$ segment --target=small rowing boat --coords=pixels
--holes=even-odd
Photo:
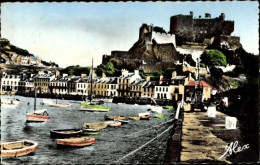
[[[109,123],[104,122],[100,122],[88,123],[84,122],[83,127],[84,128],[98,129],[102,129],[107,128],[108,124]]]
[[[50,130],[50,137],[53,138],[63,138],[76,137],[81,135],[82,130],[78,129],[61,129],[59,130]]]
[[[123,124],[128,124],[129,122],[129,120],[116,120],[122,123]]]
[[[125,120],[126,118],[127,117],[121,116],[109,116],[105,115],[104,118],[106,120]]]
[[[113,121],[107,125],[111,126],[109,127],[120,127],[121,126],[121,122],[117,121]]]
[[[140,116],[140,119],[143,120],[149,120],[151,116],[149,115],[143,115],[145,116]]]
[[[50,103],[49,106],[58,107],[63,107],[64,108],[70,106],[70,104],[66,104],[58,103]]]
[[[95,143],[95,138],[91,137],[79,137],[77,138],[71,138],[61,139],[57,139],[57,145],[60,146],[65,146],[80,147],[88,146],[94,143]]]
[[[30,140],[23,140],[19,141],[9,142],[1,143],[1,157],[15,157],[27,155],[35,151],[38,147],[38,143]]]
[[[82,130],[82,134],[85,135],[96,135],[101,133],[101,130],[99,129],[95,129],[91,128],[93,129],[89,128],[83,128]]]
[[[26,115],[27,119],[26,122],[44,122],[49,120],[50,118],[50,116],[48,114],[46,109],[42,109],[44,110],[37,110],[32,113],[27,113]]]
[[[140,116],[136,116],[138,117],[129,117],[129,119],[134,120],[140,120]]]

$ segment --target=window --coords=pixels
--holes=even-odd
[[[164,97],[166,100],[166,93],[164,93]]]
[[[163,88],[163,93],[164,91],[164,86]]]
[[[168,92],[168,88],[166,88],[166,92]]]

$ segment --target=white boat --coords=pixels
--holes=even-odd
[[[32,113],[28,113],[26,114],[27,116],[27,122],[42,122],[47,121],[51,118],[50,117],[47,112],[47,109],[42,109],[44,110],[37,110]]]
[[[53,103],[52,100],[48,99],[42,99],[42,103],[47,104],[52,104]]]
[[[38,143],[30,140],[20,140],[22,141],[7,142],[1,143],[1,157],[14,157],[23,156],[35,151],[38,147]]]
[[[1,98],[1,107],[14,108],[15,108],[19,105],[20,101],[19,99],[11,98]]]
[[[71,105],[72,104],[68,104],[56,103],[50,103],[49,106],[58,107],[67,107]]]
[[[142,112],[144,113],[139,113],[138,116],[140,117],[148,115],[150,115],[150,113],[148,112]]]
[[[34,104],[34,111],[31,113],[26,113],[26,122],[44,122],[49,120],[50,118],[50,117],[47,112],[47,109],[36,110],[36,96],[37,94],[35,89]]]
[[[160,113],[161,114],[163,110],[163,108],[159,106],[153,106],[149,109],[151,109],[151,113],[152,112]]]

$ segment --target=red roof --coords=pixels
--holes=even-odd
[[[212,88],[212,86],[207,83],[203,81],[199,81],[199,85],[203,87],[208,87]],[[190,82],[185,86],[195,86],[196,81],[192,81]],[[197,83],[198,83],[198,82],[197,81]]]

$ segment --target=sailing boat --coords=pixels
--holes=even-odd
[[[27,113],[26,116],[27,119],[26,122],[42,122],[47,121],[51,118],[50,117],[47,112],[47,109],[36,110],[36,87],[35,85],[35,90],[34,105],[34,112],[32,113]]]
[[[92,60],[92,68],[90,74],[90,81],[91,85],[90,92],[90,103],[87,103],[87,99],[85,102],[81,102],[80,110],[82,111],[95,112],[108,112],[110,109],[110,107],[103,106],[96,104],[92,102],[92,85],[93,81],[92,83],[93,69],[93,57]]]
[[[50,106],[57,107],[67,107],[71,105],[69,104],[67,104],[57,103],[57,93],[56,96],[56,103],[49,103]]]

